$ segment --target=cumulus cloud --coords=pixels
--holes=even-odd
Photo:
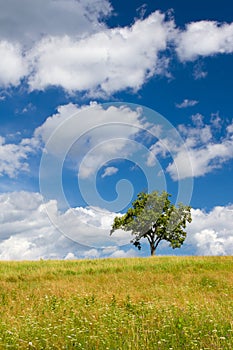
[[[11,86],[18,86],[24,77],[27,80],[36,68],[29,58],[29,53],[33,46],[44,38],[50,36],[57,38],[57,47],[53,47],[57,53],[60,46],[59,42],[66,34],[70,39],[74,36],[77,40],[82,38],[104,30],[105,26],[102,20],[111,13],[111,6],[108,0],[82,0],[78,1],[74,0],[61,0],[57,1],[49,0],[21,0],[23,1],[12,0],[6,1],[0,0],[1,11],[0,14],[0,55],[1,59],[0,70],[0,86],[7,88]],[[70,69],[72,70],[73,59],[70,56]]]
[[[192,215],[193,221],[188,227],[188,232],[187,239],[186,243],[192,245],[195,249],[195,253],[202,255],[233,255],[233,237],[232,233],[233,215],[233,206],[230,205],[225,207],[221,206],[217,206],[208,213],[202,210],[198,209],[192,209]]]
[[[64,235],[71,239],[75,242],[81,243],[83,245],[100,248],[103,248],[110,245],[115,245],[120,246],[128,243],[130,239],[130,235],[125,233],[124,231],[119,230],[118,234],[110,237],[110,230],[114,219],[117,214],[95,207],[78,207],[76,208],[70,208],[64,213],[53,217],[52,222]],[[50,220],[52,216],[50,210],[48,209]]]
[[[221,24],[211,21],[202,21],[189,23],[183,31],[176,28],[174,20],[166,19],[165,15],[158,11],[152,13],[144,19],[144,13],[130,26],[110,28],[104,23],[104,19],[111,14],[111,6],[109,1],[91,0],[84,1],[66,0],[55,1],[51,0],[32,1],[28,0],[17,1],[13,0],[6,1],[0,0],[1,9],[0,18],[0,53],[1,57],[0,74],[0,85],[4,87],[17,86],[22,82],[27,82],[30,90],[43,90],[51,86],[60,87],[72,94],[77,91],[92,97],[106,97],[123,90],[130,89],[135,92],[139,90],[151,77],[158,75],[171,76],[169,69],[169,63],[175,49],[180,61],[196,60],[199,56],[209,56],[219,53],[233,53],[233,24]],[[194,73],[194,79],[204,78],[208,74],[196,66]]]
[[[1,56],[0,77],[0,84],[5,87],[19,85],[22,78],[26,77],[31,89],[44,89],[50,86],[60,86],[69,91],[87,91],[91,94],[101,93],[110,94],[128,88],[135,90],[139,89],[145,81],[157,71],[161,72],[162,63],[158,63],[158,54],[166,48],[169,33],[173,23],[164,21],[165,16],[158,12],[151,14],[148,18],[136,21],[131,27],[109,29],[103,22],[103,18],[111,14],[111,6],[109,1],[91,0],[84,1],[66,0],[55,1],[51,0],[34,1],[24,0],[20,2],[13,0],[6,1],[1,0],[0,27],[0,52]]]
[[[177,149],[177,153],[172,162],[168,166],[167,170],[173,179],[180,179],[190,177],[190,176],[199,177],[211,172],[216,169],[221,168],[224,163],[233,158],[233,140],[232,135],[227,134],[225,137],[219,137],[217,140],[214,136],[214,131],[215,125],[204,125],[200,124],[200,120],[197,116],[195,127],[180,126],[179,130],[185,138],[185,144],[188,148],[188,152],[191,166],[187,166],[186,156],[187,157],[186,149]],[[177,167],[179,170],[179,175],[177,172]]]
[[[1,59],[0,70],[0,87],[19,86],[20,82],[28,73],[28,68],[27,63],[23,56],[22,48],[17,44],[13,44],[5,40],[0,40],[0,55]]]
[[[79,239],[82,235],[85,239],[92,235],[96,240],[104,238],[97,235],[102,227],[103,232],[107,235],[104,239],[109,237],[109,229],[111,221],[116,214],[104,211],[97,211],[92,208],[70,208],[78,213],[75,219],[68,211],[62,214],[58,211],[56,201],[51,201],[44,203],[42,196],[38,193],[20,192],[0,194],[0,218],[1,224],[0,247],[0,260],[19,260],[26,259],[31,260],[42,259],[66,259],[137,256],[138,252],[129,245],[123,247],[122,242],[129,243],[130,237],[124,232],[117,232],[109,238],[112,239],[103,247],[85,247],[70,239],[61,234],[48,218],[47,214],[47,210],[53,211],[54,218],[60,218],[67,226],[71,231],[76,224],[76,231],[79,231]],[[188,225],[188,230],[187,243],[193,253],[204,255],[229,255],[233,254],[233,238],[232,234],[233,212],[233,206],[230,205],[225,207],[217,206],[207,213],[199,209],[192,209],[192,215],[193,219],[192,223]],[[87,233],[87,226],[91,224],[92,233]]]
[[[29,154],[33,153],[35,147],[37,143],[34,141],[28,139],[24,139],[18,144],[6,143],[5,138],[0,136],[0,176],[6,175],[12,178],[16,177],[19,172],[24,172],[29,170],[29,166],[27,161]]]
[[[144,126],[140,120],[141,114],[141,110],[133,110],[123,104],[118,107],[117,105],[111,105],[106,108],[102,105],[92,101],[89,105],[85,105],[79,106],[72,103],[57,107],[57,113],[47,118],[43,124],[34,131],[34,138],[40,140],[48,146],[47,151],[55,154],[58,156],[69,140],[71,145],[82,136],[89,132],[94,132],[88,139],[88,143],[93,146],[102,141],[108,139],[113,139],[114,136],[119,137],[126,138],[138,132],[138,128]],[[57,144],[48,142],[54,134],[56,131]],[[113,125],[117,127],[112,130],[109,128]],[[129,124],[130,129],[126,128]],[[85,141],[83,141],[83,146],[85,145]],[[119,126],[119,131],[116,130]]]
[[[221,168],[223,163],[233,158],[233,140],[224,140],[222,143],[208,144],[202,148],[198,149],[189,149],[189,157],[192,167],[186,167],[186,160],[187,154],[181,150],[177,153],[173,163],[170,163],[167,169],[173,179],[179,179],[186,178],[192,176],[196,177],[203,176],[208,173],[212,172],[215,169]],[[181,169],[177,174],[177,168]]]
[[[123,27],[109,28],[100,20],[105,16],[109,15],[112,7],[108,1],[92,0],[84,1],[66,0],[53,1],[42,0],[43,5],[37,1],[24,0],[19,2],[12,0],[3,3],[0,18],[0,51],[3,63],[0,69],[0,82],[3,86],[18,85],[21,79],[25,78],[31,90],[43,90],[50,86],[59,86],[71,93],[77,91],[86,92],[89,96],[110,95],[116,92],[129,88],[136,92],[153,75],[166,73],[169,57],[161,57],[161,52],[165,51],[174,29],[174,21],[164,19],[165,15],[157,11],[143,19],[136,19],[134,25]],[[14,31],[12,31],[12,23],[14,23]]]
[[[48,118],[43,125],[37,128],[34,134],[34,138],[41,141],[45,147],[46,152],[62,159],[68,157],[79,170],[79,177],[83,179],[88,178],[95,174],[99,167],[106,163],[111,159],[118,158],[120,153],[122,158],[127,157],[132,151],[132,146],[134,149],[136,144],[130,145],[129,140],[135,137],[143,123],[141,119],[141,111],[137,110],[132,110],[126,106],[110,106],[106,108],[96,103],[91,103],[90,106],[85,106],[79,107],[72,104],[62,106],[58,108],[58,113]]]
[[[192,177],[199,177],[211,172],[216,169],[221,168],[224,163],[233,158],[233,134],[227,131],[231,129],[231,124],[226,127],[226,134],[224,138],[221,133],[221,135],[216,134],[216,130],[221,131],[216,125],[217,119],[212,117],[210,124],[204,124],[202,115],[198,114],[192,116],[193,126],[187,125],[179,125],[178,128],[180,134],[184,141],[183,145],[178,145],[172,134],[160,139],[150,147],[151,155],[147,160],[147,165],[152,166],[156,156],[167,158],[172,157],[168,150],[172,149],[173,153],[173,158],[165,170],[169,173],[173,180],[177,180]]]
[[[66,34],[72,36],[81,36],[98,31],[103,28],[102,19],[111,13],[111,6],[108,0],[61,0],[57,1],[49,0],[20,0],[7,0],[9,1],[0,0],[0,5],[1,9],[0,16],[0,37],[13,42],[19,42],[27,45],[38,40],[43,36],[48,35],[57,36]]]
[[[133,250],[135,249],[130,249],[127,251],[121,250],[123,249],[117,249],[119,250],[115,250],[110,256],[112,258],[121,258],[134,257],[138,256],[137,251]]]
[[[40,235],[40,229],[48,230],[51,224],[48,219],[45,207],[43,203],[42,197],[39,193],[19,192],[14,192],[10,193],[0,194],[0,201],[1,209],[0,213],[1,219],[1,239],[9,238],[13,235],[18,234],[24,234],[27,236],[28,231],[31,237],[35,236]],[[55,214],[56,212],[56,203],[51,201],[48,205],[52,211],[52,208]]]
[[[177,103],[176,106],[178,108],[183,108],[192,107],[198,104],[198,101],[194,100],[183,99],[185,100],[181,103]]]
[[[37,89],[42,90],[51,85],[56,86],[60,86],[69,91],[89,91],[89,93],[96,93],[96,91],[102,91],[108,95],[127,88],[137,90],[143,85],[145,81],[156,73],[156,68],[159,60],[158,54],[166,49],[168,39],[173,27],[173,22],[165,21],[165,16],[158,11],[153,13],[147,18],[142,20],[138,20],[130,27],[108,29],[88,36],[83,39],[78,40],[66,35],[60,36],[49,36],[44,38],[34,46],[28,56],[31,63],[34,68],[29,80],[30,89]]]
[[[106,257],[112,255],[112,249],[108,252],[107,247],[114,247],[114,252],[120,249],[119,246],[129,243],[130,239],[126,233],[121,231],[113,237],[109,235],[111,225],[116,214],[105,211],[95,208],[71,208],[63,213],[59,212],[56,201],[52,200],[45,203],[40,193],[18,192],[0,194],[0,220],[1,224],[0,245],[0,259],[32,259],[49,258],[53,259],[90,258],[104,256]],[[63,230],[70,233],[68,235],[62,234]]]
[[[215,54],[224,53],[233,53],[233,23],[228,24],[224,23],[221,24],[217,22],[213,21],[208,21],[204,20],[197,22],[193,22],[186,25],[186,29],[177,35],[176,46],[177,44],[176,50],[179,57],[181,61],[185,61],[194,60],[201,56],[211,56]]]
[[[129,106],[120,105],[105,107],[92,101],[89,106],[80,107],[71,103],[63,106],[58,107],[57,113],[47,118],[43,124],[36,129],[31,139],[23,139],[19,144],[6,143],[4,138],[0,138],[0,175],[6,175],[12,178],[17,176],[19,171],[28,171],[30,161],[29,156],[39,148],[44,149],[44,159],[49,155],[61,166],[60,172],[66,160],[69,167],[76,170],[80,181],[90,181],[85,185],[90,187],[90,183],[95,182],[95,177],[101,167],[105,167],[102,178],[115,174],[118,169],[114,166],[107,166],[109,161],[120,159],[131,159],[140,148],[141,141],[139,141],[140,130],[146,130],[148,126],[143,118],[143,112],[139,109],[132,110]],[[233,147],[232,124],[225,125],[225,136],[223,136],[223,124],[219,115],[212,115],[209,124],[205,124],[202,115],[198,113],[192,116],[193,125],[178,125],[178,131],[184,143],[178,143],[177,139],[172,132],[164,134],[161,128],[156,133],[158,140],[150,146],[149,151],[145,155],[146,159],[145,166],[154,167],[157,157],[166,158],[172,158],[166,169],[167,173],[175,180],[202,176],[222,167],[224,163],[233,158]],[[48,167],[52,165],[48,163],[44,172],[45,176],[49,177]],[[50,198],[56,198],[54,193]],[[40,168],[43,174],[43,167]],[[189,157],[187,161],[187,153]]]

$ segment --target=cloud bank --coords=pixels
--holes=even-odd
[[[122,242],[129,243],[130,237],[124,232],[117,232],[110,237],[111,241],[109,245],[109,232],[113,218],[117,214],[104,211],[95,211],[91,208],[72,208],[78,213],[75,223],[73,218],[68,211],[62,214],[57,209],[57,205],[56,201],[52,201],[44,203],[41,195],[37,193],[21,192],[7,193],[0,195],[0,216],[1,222],[0,249],[0,260],[21,260],[26,259],[30,260],[45,259],[64,259],[87,258],[136,256],[138,252],[130,246],[125,247],[121,247]],[[192,209],[192,213],[193,221],[188,227],[187,245],[197,254],[204,255],[229,255],[233,254],[233,240],[232,233],[233,211],[233,206],[230,205],[225,207],[217,206],[207,213],[199,209]],[[67,226],[72,230],[75,224],[78,230],[81,241],[88,240],[88,235],[96,235],[96,241],[101,238],[98,234],[102,231],[102,239],[105,244],[105,248],[92,248],[84,247],[62,235],[49,220],[46,211],[49,207],[54,212],[54,216],[65,221]],[[91,223],[91,230],[89,233],[86,225]]]
[[[30,90],[43,90],[52,86],[61,87],[69,93],[81,92],[92,96],[110,96],[119,91],[130,89],[135,92],[139,90],[150,78],[157,75],[170,76],[169,69],[169,62],[177,55],[180,62],[193,61],[200,57],[212,56],[216,54],[228,54],[233,52],[233,23],[219,23],[212,21],[203,21],[188,23],[183,31],[177,28],[173,19],[166,18],[165,14],[157,11],[142,19],[136,19],[133,24],[123,27],[109,28],[104,23],[104,19],[111,14],[111,6],[109,1],[90,0],[86,1],[64,0],[54,1],[50,0],[42,2],[25,0],[19,2],[15,0],[2,1],[0,20],[0,53],[2,58],[0,68],[0,86],[4,87],[17,86],[21,83],[25,82]],[[199,79],[206,76],[206,72],[195,69],[194,78]],[[11,30],[14,22],[14,31]]]
[[[59,212],[55,201],[44,202],[40,193],[26,192],[13,192],[11,193],[0,194],[0,219],[1,223],[0,246],[0,260],[36,260],[41,258],[46,259],[87,258],[113,256],[111,254],[125,256],[136,253],[130,247],[123,250],[120,246],[129,242],[129,237],[121,232],[113,237],[110,237],[109,233],[113,219],[116,214],[99,209],[98,211],[93,208],[72,208],[63,213]],[[84,246],[68,238],[61,233],[54,224],[65,221],[66,226],[70,232],[76,230],[77,240],[87,244]],[[49,221],[47,211],[53,212],[54,222]],[[95,246],[99,246],[101,241],[104,248],[88,247],[90,240]],[[72,209],[76,214],[75,218],[71,213]]]

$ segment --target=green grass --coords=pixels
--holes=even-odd
[[[86,349],[121,350],[154,349],[158,350],[181,349],[211,349],[233,349],[233,257],[157,257],[149,258],[115,259],[68,261],[8,262],[0,262],[0,349]]]

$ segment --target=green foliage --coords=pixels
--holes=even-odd
[[[151,255],[155,254],[156,249],[161,241],[165,240],[169,242],[172,248],[180,248],[186,238],[186,234],[185,230],[187,222],[191,223],[191,207],[186,206],[181,203],[177,207],[171,203],[169,199],[170,195],[165,191],[160,194],[157,190],[149,194],[142,192],[138,194],[137,199],[132,204],[132,208],[129,208],[125,215],[115,217],[110,234],[119,229],[130,231],[134,237],[131,242],[140,250],[142,246],[140,242],[142,238],[146,238],[150,245]]]

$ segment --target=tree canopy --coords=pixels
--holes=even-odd
[[[119,229],[126,231],[130,231],[134,237],[130,242],[140,250],[141,248],[141,239],[145,237],[148,241],[150,246],[151,255],[155,255],[156,250],[159,244],[163,240],[168,241],[173,249],[181,247],[185,240],[186,236],[185,230],[187,222],[191,222],[191,206],[186,206],[181,203],[179,203],[177,207],[168,199],[172,196],[164,191],[161,193],[155,191],[149,194],[141,191],[137,196],[137,199],[132,203],[132,207],[122,216],[116,216],[114,220],[110,234]]]

